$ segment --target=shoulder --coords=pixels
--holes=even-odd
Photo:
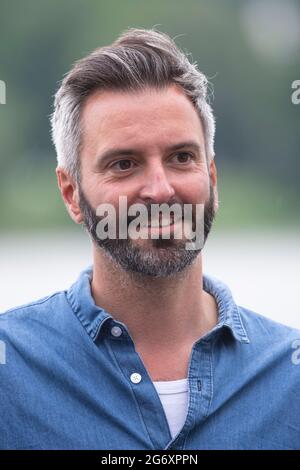
[[[51,319],[54,320],[57,315],[69,306],[67,300],[66,291],[58,291],[29,303],[21,305],[11,308],[0,314],[0,336],[3,336],[6,332],[10,337],[15,336],[22,330],[22,332],[27,329],[46,323]]]
[[[58,291],[28,303],[16,306],[9,309],[5,311],[0,313],[0,320],[7,320],[11,318],[15,318],[21,315],[28,315],[38,313],[47,310],[52,307],[52,305],[61,300],[65,297],[66,291]]]
[[[249,352],[252,357],[256,357],[258,362],[263,361],[274,367],[282,367],[285,376],[295,376],[299,384],[300,360],[300,330],[273,320],[263,315],[243,307],[238,306],[240,317],[249,338]]]
[[[262,314],[241,306],[237,306],[242,321],[248,333],[252,338],[263,339],[264,342],[277,340],[284,339],[300,338],[300,329],[295,328],[274,320],[265,315]]]
[[[60,291],[52,294],[29,303],[12,308],[0,314],[0,364],[10,364],[10,367],[0,367],[1,380],[14,381],[17,377],[27,373],[29,369],[38,367],[41,369],[48,366],[51,361],[56,360],[54,351],[61,350],[68,343],[69,335],[72,337],[77,324],[74,320],[73,310],[69,304],[67,298],[66,291]]]
[[[54,298],[63,293],[65,292],[63,291],[59,291],[48,295],[30,302],[12,307],[2,312],[0,318],[5,318],[8,316],[13,316],[14,314],[18,314],[25,311],[33,311],[40,307],[41,305],[49,303]]]

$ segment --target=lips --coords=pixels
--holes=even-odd
[[[163,217],[163,214],[159,213],[158,216],[151,217],[148,218],[148,224],[141,223],[141,228],[158,228],[171,227],[180,221],[184,219],[183,218],[182,216],[175,218],[173,213],[167,215]],[[134,219],[135,221],[136,216],[128,216],[127,218],[127,222],[128,226]]]
[[[174,218],[174,214],[170,214],[170,217],[168,217],[162,218],[162,214],[159,214],[159,220],[156,219],[158,218],[153,218],[152,222],[150,219],[148,222],[148,228],[160,228],[172,226],[180,220],[182,219],[182,217],[175,219]]]
[[[166,227],[174,225],[173,221],[172,223],[168,222],[169,223],[165,222],[164,224],[161,223],[157,224],[153,222],[149,224],[148,225],[149,228],[159,228]]]

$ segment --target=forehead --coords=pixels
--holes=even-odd
[[[129,92],[117,91],[97,91],[88,97],[83,107],[81,118],[83,134],[83,149],[86,145],[90,149],[118,145],[122,143],[146,146],[170,144],[170,140],[196,140],[200,146],[204,149],[204,139],[202,126],[198,113],[189,99],[180,88],[174,85],[161,89],[149,89]]]

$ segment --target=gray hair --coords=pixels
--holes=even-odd
[[[121,35],[112,45],[98,48],[87,56],[76,62],[73,67],[64,78],[55,96],[54,111],[51,117],[52,133],[52,139],[56,149],[58,165],[62,167],[79,182],[80,175],[80,156],[82,136],[81,123],[81,109],[86,98],[96,90],[112,90],[133,91],[153,87],[160,89],[171,84],[179,85],[192,102],[200,117],[203,127],[205,139],[205,145],[208,162],[214,157],[214,145],[215,121],[212,109],[208,101],[208,81],[205,75],[198,70],[196,63],[191,63],[185,53],[180,50],[172,39],[167,35],[154,29],[147,30],[143,29],[130,28]]]

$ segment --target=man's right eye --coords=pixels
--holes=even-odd
[[[132,166],[133,162],[131,160],[127,159],[122,159],[124,160],[120,160],[111,165],[110,169],[111,168],[112,168],[116,170],[124,171],[132,168]]]

